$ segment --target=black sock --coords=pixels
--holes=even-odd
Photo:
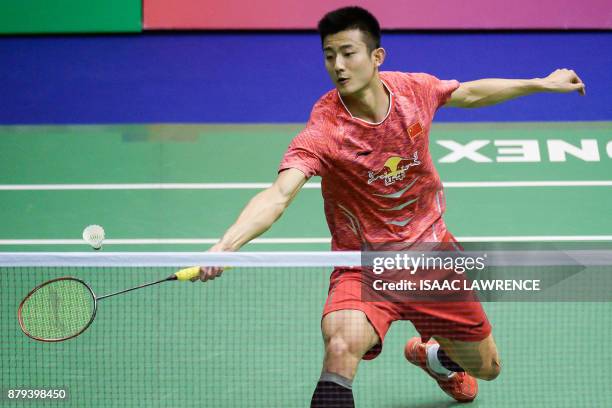
[[[313,394],[310,407],[313,408],[354,408],[354,401],[351,386],[351,381],[341,376],[331,373],[324,373],[319,381]]]
[[[437,357],[442,366],[451,371],[456,372],[464,372],[465,370],[456,363],[446,354],[442,348],[439,348],[437,352]]]

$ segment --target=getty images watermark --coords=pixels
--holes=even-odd
[[[374,280],[373,285],[374,290],[418,290],[427,291],[452,290],[456,291],[463,290],[497,290],[510,291],[523,290],[536,291],[540,290],[541,279],[476,279],[472,280],[459,277],[452,279],[428,279],[427,276],[440,278],[439,272],[453,272],[457,275],[462,275],[468,272],[484,272],[486,268],[487,253],[472,256],[455,254],[451,255],[443,253],[423,253],[417,254],[412,253],[393,253],[392,255],[376,256],[372,259],[372,272],[376,275],[381,275],[386,271],[404,271],[412,276],[420,272],[425,274],[430,273],[417,280],[402,279],[398,282],[394,281],[388,282],[383,279]],[[453,277],[453,274],[443,273],[443,277]]]
[[[379,301],[402,302],[410,301],[435,302],[488,301],[612,301],[612,294],[608,289],[612,284],[612,248],[588,248],[572,249],[538,245],[474,244],[464,248],[456,244],[421,243],[409,246],[409,250],[397,251],[379,247],[373,250],[362,251],[362,265],[361,272],[362,298],[366,301]]]

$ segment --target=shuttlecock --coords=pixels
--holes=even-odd
[[[83,240],[89,244],[93,249],[98,250],[101,248],[105,237],[105,232],[102,226],[96,225],[89,225],[84,229],[83,234]]]

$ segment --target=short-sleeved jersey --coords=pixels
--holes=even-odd
[[[433,117],[438,108],[444,104],[459,84],[456,80],[444,81],[423,73],[380,72],[380,78],[390,94],[390,108],[383,121],[375,124],[353,117],[345,106],[337,91],[333,90],[324,95],[315,105],[306,127],[293,139],[279,167],[279,172],[289,168],[299,169],[308,177],[315,175],[321,176],[325,215],[332,237],[332,250],[359,250],[372,247],[371,244],[437,242],[446,234],[446,227],[442,218],[445,208],[444,189],[429,152],[429,133]]]

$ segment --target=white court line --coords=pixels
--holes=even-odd
[[[612,181],[608,181],[602,180],[604,181],[514,181],[492,182],[449,182],[443,183],[445,188],[480,188],[503,187],[579,187],[612,186]]]
[[[461,242],[548,242],[579,241],[612,241],[612,235],[576,235],[572,236],[459,236],[455,238]]]
[[[612,235],[573,235],[571,236],[462,236],[456,237],[458,241],[463,242],[552,242],[575,241],[612,241]],[[104,245],[155,245],[159,244],[178,245],[182,244],[187,245],[214,244],[218,242],[219,238],[185,239],[180,239],[169,238],[165,239],[109,239],[104,241]],[[5,239],[0,241],[0,246],[17,245],[87,245],[83,240],[79,239]],[[330,244],[331,238],[320,237],[322,238],[261,238],[251,241],[251,243],[258,244]]]
[[[272,183],[143,183],[137,184],[123,183],[121,184],[34,184],[12,185],[0,185],[0,190],[24,190],[28,191],[33,190],[205,190],[226,189],[230,190],[239,189],[261,189],[269,187]],[[320,188],[320,183],[308,183],[302,188]]]
[[[269,187],[272,183],[136,183],[122,183],[120,184],[8,184],[0,185],[0,190],[9,191],[28,191],[41,190],[45,191],[56,190],[228,190],[251,189],[263,189]],[[493,188],[526,187],[607,187],[612,186],[612,180],[596,180],[592,181],[501,181],[443,182],[444,188]],[[304,184],[303,188],[310,189],[320,189],[322,184],[312,182]]]
[[[184,239],[182,238],[168,238],[164,239],[106,239],[103,245],[145,245],[168,244],[176,245],[185,244],[189,245],[206,244],[214,244],[218,242],[219,238]],[[88,245],[81,239],[7,239],[5,240],[0,240],[0,245]],[[249,242],[257,244],[314,244],[321,243],[330,244],[331,238],[259,238]]]

